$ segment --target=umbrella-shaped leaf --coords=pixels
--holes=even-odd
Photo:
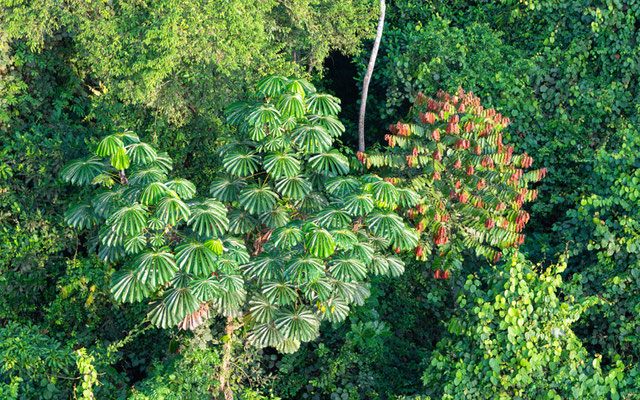
[[[280,228],[276,229],[273,234],[273,238],[275,246],[280,249],[287,249],[291,248],[295,246],[302,241],[303,237],[303,233],[299,228],[291,226],[287,226]]]
[[[300,308],[292,309],[282,310],[276,321],[276,327],[282,332],[284,337],[293,340],[304,342],[311,341],[317,336],[320,322],[314,313],[305,307],[298,307]]]
[[[177,197],[166,197],[161,200],[156,209],[156,215],[162,220],[171,225],[176,225],[176,223],[182,219],[187,220],[189,219],[191,212],[185,203]]]
[[[137,279],[151,287],[155,287],[163,284],[171,280],[175,275],[178,269],[175,263],[173,254],[169,252],[165,248],[155,252],[146,252],[140,255],[136,260],[134,264],[135,272]]]
[[[229,229],[230,233],[235,234],[244,234],[249,232],[259,225],[259,221],[248,212],[243,210],[234,210],[228,213],[229,223]]]
[[[166,186],[172,190],[182,199],[187,200],[191,199],[195,196],[196,192],[196,188],[193,183],[185,179],[176,179],[166,182]]]
[[[402,260],[398,258],[393,256],[390,256],[386,258],[388,263],[389,269],[389,274],[393,277],[398,277],[403,274],[405,269],[405,265],[403,261]]]
[[[324,274],[324,267],[321,261],[315,258],[307,256],[299,256],[293,258],[289,263],[285,271],[285,275],[287,279],[298,284],[301,284],[315,281]]]
[[[119,147],[116,151],[111,157],[111,165],[117,170],[124,170],[130,167],[130,161],[123,147]]]
[[[249,153],[245,150],[230,153],[225,156],[223,160],[223,165],[226,171],[238,177],[245,177],[254,173],[258,170],[259,162],[259,156]]]
[[[355,179],[351,177],[346,177],[338,176],[340,177],[329,178],[325,183],[325,188],[332,196],[343,199],[354,192],[360,187],[360,183]]]
[[[263,94],[267,97],[273,97],[277,96],[285,90],[288,84],[288,79],[280,75],[270,75],[265,77],[258,81],[257,86],[257,91]]]
[[[252,259],[252,261],[244,267],[247,276],[253,279],[255,278],[259,279],[270,280],[279,279],[282,274],[284,266],[282,257],[272,255],[267,252],[263,252],[257,257]]]
[[[337,150],[334,149],[329,152],[319,154],[310,158],[309,165],[314,171],[328,175],[334,176],[337,175],[343,175],[349,172],[349,165],[346,157]]]
[[[330,149],[332,142],[331,136],[324,127],[318,125],[316,126],[303,126],[298,128],[292,132],[294,143],[303,151],[307,153],[320,153],[328,151]]]
[[[126,239],[124,243],[124,247],[127,254],[136,254],[142,251],[147,244],[147,238],[143,234],[138,236],[133,236]]]
[[[261,222],[269,228],[275,229],[286,225],[290,220],[289,213],[286,208],[281,207],[277,207],[260,215]]]
[[[299,213],[306,215],[311,215],[320,211],[328,206],[328,201],[321,193],[315,192],[310,193],[302,199],[296,202],[295,206],[298,208]]]
[[[214,252],[202,243],[193,242],[189,242],[176,247],[176,261],[179,267],[186,272],[196,275],[209,275],[216,271],[216,263],[217,257]]]
[[[172,170],[173,166],[173,162],[172,160],[166,152],[162,152],[157,154],[156,160],[151,163],[150,166],[155,167],[167,173]]]
[[[131,161],[137,164],[148,164],[153,162],[157,159],[157,154],[156,150],[152,148],[149,144],[145,143],[134,143],[126,146],[126,153],[129,157]]]
[[[298,78],[290,78],[288,84],[286,88],[288,92],[297,93],[303,96],[316,92],[316,88],[310,83],[304,79]]]
[[[391,211],[375,211],[368,216],[367,221],[370,230],[377,236],[381,236],[389,238],[393,238],[400,234],[404,231],[404,224],[401,218]]]
[[[274,179],[278,179],[282,177],[286,177],[289,178],[297,175],[300,171],[300,162],[293,154],[284,152],[277,152],[267,155],[264,159],[264,168]]]
[[[410,229],[404,228],[399,233],[392,236],[392,247],[395,249],[399,248],[403,250],[409,250],[413,249],[417,246],[418,242],[418,237],[416,232],[414,229]]]
[[[306,100],[309,112],[313,114],[324,115],[336,115],[340,112],[341,108],[340,103],[340,99],[336,97],[326,94],[319,94],[315,93],[307,96]]]
[[[151,166],[141,170],[138,170],[132,173],[129,179],[129,183],[133,185],[140,185],[145,186],[153,182],[164,182],[166,179],[166,173],[161,169],[155,166]]]
[[[244,209],[253,214],[261,214],[275,207],[277,200],[277,194],[272,191],[270,187],[266,185],[262,186],[258,185],[251,185],[240,191],[239,202],[243,207]]]
[[[92,206],[89,204],[77,204],[69,208],[65,214],[65,223],[75,228],[80,229],[88,228],[92,226],[97,223],[96,215],[94,214]]]
[[[306,106],[303,98],[300,94],[288,93],[283,93],[279,98],[277,103],[277,107],[283,117],[292,116],[296,118],[301,118],[305,116]]]
[[[95,177],[102,173],[102,171],[104,164],[101,158],[93,156],[87,159],[73,161],[64,168],[61,173],[61,177],[66,181],[76,185],[86,185],[92,183]]]
[[[379,180],[379,181],[371,183],[371,190],[375,199],[384,203],[391,206],[397,203],[399,196],[398,192],[395,186],[391,183],[385,180]]]
[[[346,211],[340,210],[333,208],[327,208],[319,213],[314,220],[315,223],[325,228],[330,229],[340,229],[348,227],[350,225],[352,218]]]
[[[196,311],[199,307],[199,302],[193,295],[188,288],[172,288],[166,292],[164,298],[153,307],[149,315],[152,323],[157,326],[165,329],[175,325],[186,316]]]
[[[399,195],[398,204],[403,207],[412,207],[416,205],[420,201],[420,197],[414,190],[407,188],[398,188],[397,190]]]
[[[225,114],[227,115],[227,122],[232,125],[238,125],[244,121],[247,117],[252,107],[249,103],[242,101],[231,103],[225,110]]]
[[[223,291],[219,284],[218,280],[213,277],[204,276],[194,278],[190,281],[189,286],[191,293],[195,296],[198,301],[204,302],[212,300],[222,295]]]
[[[352,247],[350,253],[350,257],[358,259],[367,264],[371,262],[373,258],[374,253],[374,249],[368,244],[363,242],[356,242]]]
[[[270,130],[273,131],[278,129],[281,123],[281,114],[274,106],[270,105],[260,105],[250,110],[247,120],[250,125],[254,127],[259,127],[263,129],[266,127]]]
[[[135,302],[140,301],[149,295],[150,291],[149,287],[139,280],[137,278],[135,273],[131,270],[123,270],[117,272],[114,276],[112,280],[111,292],[116,300],[120,302]]]
[[[270,302],[281,306],[294,303],[298,296],[293,286],[289,282],[283,281],[278,281],[276,282],[265,282],[262,288],[262,291],[266,296]]]
[[[358,259],[345,256],[341,256],[331,261],[330,266],[330,273],[337,279],[343,281],[363,280],[366,276],[366,266]]]
[[[276,183],[276,190],[280,193],[285,197],[296,200],[302,199],[311,192],[312,187],[310,182],[306,180],[304,176],[294,176],[289,178],[285,178],[281,180]]]
[[[140,200],[143,204],[148,205],[153,205],[169,193],[169,188],[165,184],[158,182],[152,182],[143,190],[140,196]]]
[[[146,225],[147,219],[147,211],[141,204],[133,204],[131,205],[122,207],[112,214],[107,223],[113,227],[118,233],[130,236],[134,236],[142,233]]]
[[[204,207],[200,206],[192,209],[192,213],[188,223],[192,230],[202,236],[210,237],[211,236],[216,236],[220,237],[226,233],[229,227],[229,221],[226,215],[226,209],[223,207]]]
[[[261,294],[258,294],[252,298],[249,304],[249,308],[251,315],[252,319],[259,323],[265,323],[273,321],[274,318],[278,309],[267,298],[267,297]]]
[[[355,193],[348,196],[347,197],[344,204],[344,209],[349,213],[354,216],[363,216],[367,214],[373,210],[374,204],[372,196],[364,193],[359,194],[355,194]]]
[[[317,228],[306,234],[306,249],[313,255],[320,258],[327,258],[335,252],[336,244],[332,236],[327,230]]]
[[[336,230],[331,232],[338,247],[339,248],[346,250],[352,249],[355,244],[359,242],[355,234],[349,229],[342,229]]]
[[[119,204],[121,199],[121,193],[118,191],[107,191],[99,194],[95,196],[92,203],[96,214],[103,218],[107,218],[116,208]]]
[[[248,341],[255,346],[259,348],[268,347],[275,347],[279,345],[285,341],[280,331],[276,328],[274,323],[264,323],[259,325],[258,325],[251,330],[248,335]]]
[[[311,300],[325,301],[331,296],[332,292],[332,286],[329,281],[325,278],[319,278],[304,285],[303,290],[307,298]]]
[[[236,201],[240,192],[246,185],[246,181],[226,176],[221,176],[214,179],[211,185],[210,190],[211,195],[216,199],[220,201],[227,202]]]
[[[109,157],[116,154],[119,149],[124,147],[124,144],[120,138],[116,135],[108,135],[101,140],[96,151],[96,155],[103,157]]]
[[[311,115],[307,117],[314,125],[318,124],[324,127],[329,133],[333,137],[338,137],[342,135],[345,131],[345,127],[342,123],[336,116],[332,115]]]

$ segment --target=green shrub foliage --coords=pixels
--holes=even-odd
[[[416,235],[393,211],[401,200],[395,188],[377,176],[348,177],[349,165],[346,157],[331,147],[344,128],[338,119],[339,99],[318,92],[305,80],[270,76],[259,82],[255,101],[235,103],[228,108],[228,121],[238,127],[237,134],[227,138],[219,153],[224,169],[211,184],[211,197],[198,196],[194,185],[187,180],[170,177],[171,159],[130,132],[111,134],[101,140],[92,156],[70,163],[62,172],[63,179],[71,183],[81,185],[97,184],[102,189],[88,192],[86,201],[69,208],[65,220],[73,227],[84,228],[99,224],[99,253],[104,261],[123,265],[113,277],[112,293],[118,301],[135,302],[150,298],[152,302],[149,317],[159,327],[195,328],[213,312],[225,316],[244,316],[250,342],[258,346],[274,346],[284,352],[296,351],[300,343],[315,339],[321,320],[342,321],[353,304],[362,304],[369,292],[366,279],[369,274],[401,275],[404,267],[401,259],[383,254],[390,247],[408,249],[416,246]]]
[[[510,122],[509,118],[482,106],[478,97],[459,89],[454,95],[440,91],[436,101],[419,93],[406,121],[389,126],[391,133],[385,136],[389,146],[384,152],[358,153],[359,160],[368,167],[382,168],[400,199],[401,214],[410,221],[420,235],[419,243],[415,248],[416,258],[425,260],[436,244],[434,265],[436,278],[449,278],[449,267],[461,267],[463,249],[475,249],[476,254],[498,262],[503,248],[521,246],[525,237],[522,232],[530,216],[521,206],[537,197],[537,190],[528,188],[530,183],[540,181],[546,174],[546,168],[526,171],[533,164],[533,158],[527,154],[514,154],[514,147],[503,142],[503,130]]]
[[[464,286],[465,292],[458,297],[459,312],[448,323],[449,336],[439,342],[423,377],[425,385],[442,399],[502,399],[525,398],[556,399],[578,399],[621,398],[618,390],[626,385],[623,377],[624,365],[619,361],[614,369],[606,373],[600,368],[601,356],[591,358],[570,327],[588,307],[598,301],[594,298],[575,299],[561,293],[562,279],[560,275],[567,267],[563,259],[556,265],[541,271],[516,252],[511,262],[497,268],[486,289],[477,277],[470,274]]]

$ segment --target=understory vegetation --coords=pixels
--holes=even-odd
[[[366,151],[357,151],[359,99],[379,16],[378,0],[187,1],[163,0],[66,1],[0,1],[0,361],[0,398],[5,399],[522,399],[640,399],[640,3],[633,1],[396,0],[386,3],[385,25],[366,103]]]

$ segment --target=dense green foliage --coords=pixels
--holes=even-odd
[[[502,398],[635,399],[640,391],[640,131],[640,4],[633,0],[388,1],[384,36],[369,92],[366,153],[358,155],[344,145],[356,142],[357,96],[377,15],[377,0],[82,1],[20,0],[0,3],[0,360],[0,399],[223,398],[232,391],[240,399]],[[483,142],[481,129],[449,136],[449,117],[424,109],[439,92],[456,94],[459,86],[501,117],[503,147]],[[479,191],[517,187],[503,182],[521,168],[524,155],[533,171],[548,170],[544,180],[530,179],[523,202],[505,202],[505,210],[471,207]],[[496,156],[511,151],[514,164],[496,162],[493,175],[474,157]],[[501,240],[485,224],[490,218],[511,220]],[[440,141],[430,140],[434,125],[442,131]],[[458,111],[460,128],[473,116]],[[496,252],[505,252],[503,263],[493,263]],[[516,251],[503,249],[526,238]],[[424,185],[408,184],[420,176]]]

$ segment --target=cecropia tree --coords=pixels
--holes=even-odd
[[[228,110],[228,122],[238,128],[232,137],[221,138],[219,153],[223,170],[211,184],[209,196],[198,194],[194,185],[185,179],[170,178],[171,159],[130,132],[104,136],[90,157],[70,163],[61,174],[69,183],[92,187],[83,192],[84,201],[69,208],[66,222],[79,229],[94,227],[98,233],[100,257],[116,266],[112,289],[114,298],[123,302],[150,301],[149,317],[157,327],[194,328],[211,315],[227,316],[229,322],[242,321],[250,343],[258,347],[273,346],[284,352],[294,352],[301,343],[315,339],[322,320],[343,321],[354,304],[362,304],[369,293],[367,279],[370,274],[401,275],[405,264],[391,253],[391,249],[413,249],[418,244],[416,231],[407,226],[393,209],[416,206],[418,195],[411,189],[399,189],[375,175],[349,176],[349,160],[331,145],[345,129],[337,117],[340,108],[338,98],[318,92],[305,80],[271,76],[261,80],[252,101],[231,104]]]
[[[423,261],[430,258],[435,278],[449,278],[451,269],[459,267],[463,259],[462,250],[474,249],[477,254],[497,263],[504,248],[521,246],[525,237],[522,231],[529,219],[529,214],[522,208],[523,204],[536,199],[538,191],[528,187],[533,182],[537,182],[547,174],[545,168],[526,171],[532,166],[533,158],[527,154],[514,154],[514,146],[503,143],[503,131],[511,121],[493,109],[485,109],[477,97],[460,89],[454,95],[440,91],[437,99],[426,98],[422,93],[418,94],[405,121],[389,126],[390,132],[385,138],[389,146],[383,150],[357,154],[359,160],[368,168],[378,168],[382,176],[400,190],[408,189],[419,194],[416,205],[402,208],[399,212],[415,229],[419,236],[419,243],[414,249],[416,258]]]

